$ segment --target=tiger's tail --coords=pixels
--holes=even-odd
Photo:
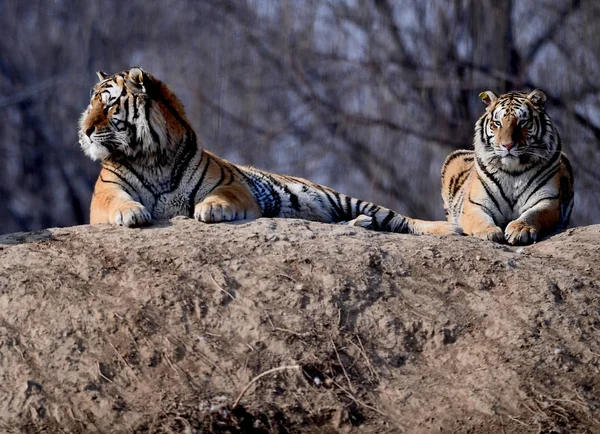
[[[428,221],[410,218],[386,208],[368,202],[364,202],[354,198],[345,198],[348,205],[346,211],[346,215],[350,215],[353,219],[342,222],[351,226],[356,226],[379,231],[414,234],[425,234],[446,235],[463,234],[462,229],[457,225],[444,221]]]

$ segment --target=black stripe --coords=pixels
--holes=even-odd
[[[451,198],[456,200],[450,202],[450,207],[452,212],[452,216],[463,213],[462,212],[462,206],[464,202],[464,198],[465,196],[466,190],[459,190],[459,193],[457,198]]]
[[[498,210],[503,217],[503,214],[499,206],[499,204],[492,192],[487,185],[485,181],[478,176],[478,178],[485,190],[487,194],[492,200]],[[471,200],[470,198],[469,196],[469,200]]]
[[[345,200],[345,206],[346,204],[345,211],[345,212],[347,220],[351,220],[352,218],[352,198],[348,196],[344,196]]]
[[[172,170],[170,180],[170,192],[176,190],[179,186],[185,170],[188,166],[194,156],[197,152],[196,138],[195,133],[191,130],[191,135],[187,135],[187,139],[178,159]]]
[[[338,193],[334,191],[330,192],[335,198],[341,213],[342,220],[349,220],[347,213],[341,201],[341,195]]]
[[[554,196],[544,197],[540,199],[532,205],[528,207],[526,211],[527,211],[533,208],[541,202],[545,200],[553,200],[560,199],[560,195],[558,195]]]
[[[354,211],[354,215],[351,217],[354,218],[358,217],[359,214],[360,216],[360,207],[363,202],[361,200],[357,199],[354,206],[355,207]]]
[[[278,217],[281,210],[281,199],[279,195],[275,190],[272,184],[273,179],[269,179],[268,175],[259,172],[256,176],[248,179],[251,190],[254,197],[261,209],[263,217]]]
[[[146,190],[147,190],[153,195],[154,199],[156,199],[160,196],[159,192],[155,190],[154,186],[146,182],[144,178],[139,175],[130,165],[123,161],[121,164],[124,167],[134,175]]]
[[[213,186],[207,194],[207,195],[209,194],[222,184],[225,177],[225,172],[223,166],[220,166],[220,177],[216,184]]]
[[[392,211],[390,210],[389,209],[388,214],[384,219],[381,224],[381,226],[384,230],[388,227],[387,226],[394,216],[396,214]]]
[[[132,191],[134,193],[139,197],[140,195],[132,184],[123,176],[114,170],[105,166],[103,166],[103,168],[114,175],[119,179],[128,187],[131,189],[131,192],[129,191],[126,190],[124,185],[121,185],[126,192],[131,196],[133,197]],[[111,182],[117,184],[116,182],[104,180],[101,176],[101,180],[105,182]]]
[[[468,177],[471,171],[471,169],[466,169],[451,177],[449,188],[450,192],[450,195],[453,197],[463,184],[465,179],[462,179]]]
[[[233,165],[234,170],[241,176],[244,181],[248,181],[249,180],[249,176],[238,167],[239,166]]]
[[[494,177],[492,173],[489,172],[479,158],[477,158],[477,163],[480,168],[485,175],[495,184],[499,191],[502,197],[506,202],[512,210],[517,201],[511,201],[507,196],[498,180]],[[480,176],[479,178],[485,188],[485,184]],[[485,191],[488,191],[487,186]]]
[[[473,151],[467,150],[457,150],[453,152],[446,158],[446,159],[442,168],[442,179],[445,175],[445,173],[449,164],[457,158],[461,156],[463,156],[468,155],[473,153]],[[464,161],[472,161],[473,157],[466,157],[465,156]]]
[[[233,183],[234,179],[233,171],[228,167],[227,166],[227,170],[229,175],[229,180],[224,184],[227,185],[231,185]]]
[[[372,204],[368,211],[367,210],[367,215],[373,217],[372,221],[373,229],[375,230],[379,230],[380,228],[379,222],[377,220],[377,214],[380,210],[382,208],[376,205]]]
[[[549,174],[541,181],[536,186],[527,197],[525,201],[523,202],[527,203],[528,200],[541,188],[546,185],[549,180],[557,174],[560,169],[560,168],[559,164],[556,168],[549,172]]]
[[[495,225],[498,226],[497,222],[492,211],[484,205],[474,201],[469,197],[469,202],[473,204],[482,208],[482,209],[487,212],[485,213],[491,217]]]
[[[332,217],[333,222],[335,222],[343,220],[342,217],[342,213],[335,201],[331,198],[328,192],[323,189],[322,191],[329,202],[331,206],[332,215],[333,219]]]
[[[160,140],[158,135],[154,128],[152,123],[150,120],[150,102],[151,102],[150,98],[146,98],[144,105],[144,111],[145,111],[144,115],[148,126],[152,137],[154,141],[155,142],[160,144]]]
[[[188,215],[193,216],[196,203],[195,197],[204,180],[206,174],[210,163],[210,158],[207,157],[206,165],[205,166],[199,179],[196,183],[190,194],[189,198],[188,209]],[[196,173],[202,163],[202,160],[205,158],[203,153],[200,160],[195,168],[193,173]]]
[[[139,116],[137,102],[138,104],[138,98],[134,93],[132,96],[133,115],[133,121],[137,120],[138,116]]]
[[[561,151],[557,151],[552,157],[552,158],[545,163],[528,181],[526,187],[521,194],[522,194],[529,189],[529,187],[535,183],[537,178],[539,177],[558,160],[561,155]]]
[[[105,183],[114,184],[118,186],[131,196],[133,195],[128,190],[125,185],[122,184],[118,182],[104,179],[101,174],[100,176],[100,180]]]

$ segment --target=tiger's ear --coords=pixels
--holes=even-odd
[[[138,67],[134,67],[129,70],[129,71],[128,75],[130,80],[137,84],[142,85],[144,84],[144,79],[145,81],[146,76],[145,72],[142,69]]]
[[[532,103],[534,106],[542,109],[546,106],[545,105],[547,99],[546,95],[543,91],[539,89],[536,89],[530,93],[527,97]]]
[[[485,105],[488,106],[494,102],[498,97],[495,93],[489,90],[482,92],[478,95]]]
[[[132,67],[128,72],[126,81],[130,84],[129,87],[132,91],[137,92],[147,93],[147,91],[151,86],[151,76],[142,69],[138,67]]]
[[[96,73],[99,80],[100,81],[102,81],[109,77],[109,75],[101,71],[97,71]]]

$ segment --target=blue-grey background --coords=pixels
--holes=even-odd
[[[113,73],[139,65],[167,83],[179,95],[204,146],[235,163],[250,164],[272,171],[306,177],[362,199],[368,199],[415,217],[443,219],[439,173],[444,157],[455,148],[471,147],[474,123],[485,107],[477,98],[479,91],[542,88],[549,95],[548,110],[558,127],[575,169],[576,199],[573,224],[600,223],[600,88],[600,2],[564,0],[243,0],[0,0],[0,233],[85,223],[98,163],[87,160],[77,145],[77,119],[87,105],[96,70]]]

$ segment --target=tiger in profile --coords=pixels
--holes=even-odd
[[[101,161],[102,169],[96,183],[91,204],[90,223],[107,223],[129,227],[147,224],[153,219],[162,219],[182,215],[209,223],[266,217],[298,218],[329,223],[343,222],[373,229],[403,233],[448,235],[462,232],[456,225],[446,222],[434,222],[412,219],[380,206],[341,194],[331,189],[300,178],[270,173],[250,167],[235,165],[201,148],[179,100],[166,85],[141,68],[135,67],[112,76],[98,72],[99,81],[93,89],[90,103],[81,116],[79,124],[79,141],[84,153],[93,159]]]
[[[569,222],[574,200],[572,168],[566,155],[561,152],[561,139],[545,109],[546,95],[542,90],[537,89],[528,94],[523,92],[509,92],[498,97],[491,91],[482,92],[479,96],[488,108],[476,123],[474,139],[474,150],[456,150],[448,156],[442,168],[442,197],[448,221],[460,225],[466,234],[498,242],[507,242],[512,245],[525,245],[536,241],[539,237],[551,234],[566,227]]]

